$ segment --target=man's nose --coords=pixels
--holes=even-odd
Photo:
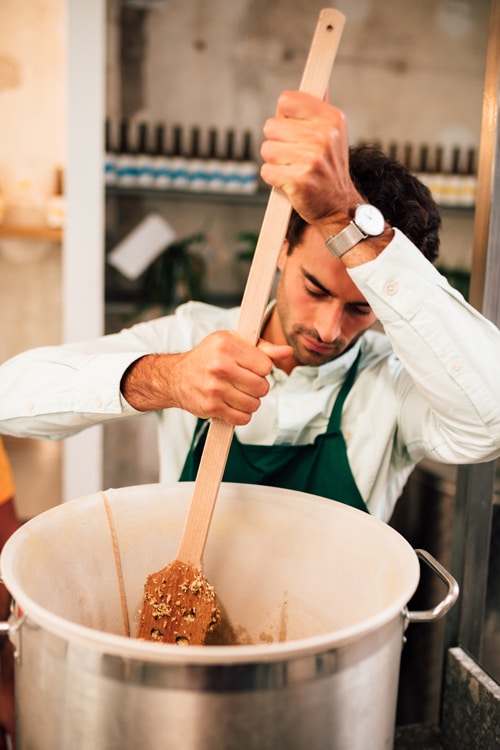
[[[316,324],[316,329],[322,341],[326,343],[333,342],[340,335],[341,329],[341,324],[343,309],[342,303],[336,300],[332,300],[330,304],[322,308],[321,312],[318,316]]]

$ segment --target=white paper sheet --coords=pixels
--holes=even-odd
[[[165,247],[175,239],[176,235],[170,224],[160,215],[156,213],[150,213],[124,238],[111,250],[107,257],[107,262],[119,270],[123,275],[132,280],[136,279],[159,255]]]

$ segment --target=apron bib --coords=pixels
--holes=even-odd
[[[343,404],[354,382],[360,357],[359,353],[345,379],[335,401],[326,432],[318,436],[311,444],[291,446],[285,445],[259,446],[241,443],[234,434],[222,481],[272,486],[310,493],[338,501],[367,512],[367,507],[358,489],[351,471],[347,455],[347,448],[340,427]],[[192,443],[179,481],[191,481],[195,480],[203,449],[209,420],[198,419]]]

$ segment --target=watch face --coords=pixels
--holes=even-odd
[[[368,204],[361,204],[356,208],[354,220],[356,224],[366,235],[373,236],[378,236],[383,232],[385,223],[383,215],[375,206]]]

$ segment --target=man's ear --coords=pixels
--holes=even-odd
[[[289,240],[285,239],[279,254],[277,266],[278,270],[282,271],[284,264],[286,260],[289,248]]]

